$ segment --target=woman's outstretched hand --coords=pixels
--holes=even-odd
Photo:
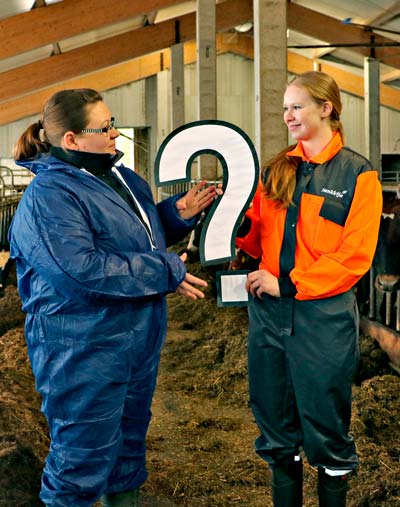
[[[207,283],[206,281],[188,273],[187,272],[184,281],[180,284],[176,290],[176,294],[177,293],[191,299],[195,300],[200,298],[200,299],[204,298],[204,293],[195,287],[193,286],[196,285],[202,287],[207,287]],[[185,262],[187,257],[187,253],[183,253],[180,257],[183,262]]]
[[[190,219],[212,204],[213,201],[217,195],[222,195],[221,185],[216,186],[214,185],[207,186],[207,180],[203,180],[198,183],[192,188],[181,198],[176,203],[176,207],[181,217],[186,220]]]

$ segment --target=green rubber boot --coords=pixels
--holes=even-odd
[[[101,503],[103,507],[139,507],[139,488],[134,490],[111,494],[106,494],[101,497]]]

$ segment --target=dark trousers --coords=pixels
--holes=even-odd
[[[358,313],[353,290],[328,299],[301,301],[264,295],[263,300],[252,298],[249,304],[249,332],[248,347],[250,402],[256,421],[261,433],[255,444],[257,453],[272,466],[293,461],[293,456],[303,449],[310,465],[347,470],[355,468],[358,462],[352,437],[348,434],[351,414],[352,379],[357,367],[359,355],[358,342]]]

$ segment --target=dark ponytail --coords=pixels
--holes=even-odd
[[[13,154],[15,160],[17,161],[27,159],[36,158],[39,154],[48,152],[50,148],[50,144],[43,139],[43,133],[41,121],[39,121],[30,125],[20,137],[14,147]]]

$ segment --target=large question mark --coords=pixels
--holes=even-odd
[[[235,237],[243,216],[253,197],[258,183],[259,168],[257,155],[253,144],[247,134],[237,126],[228,122],[216,120],[205,120],[188,123],[176,129],[165,138],[157,153],[155,163],[155,181],[157,186],[180,182],[191,181],[191,165],[194,159],[202,154],[212,154],[218,158],[223,169],[223,195],[217,198],[207,215],[202,230],[199,248],[200,260],[203,265],[213,265],[228,261],[235,257]],[[229,272],[229,277],[219,280],[221,290],[225,289],[225,294],[219,295],[219,305],[243,304],[248,295],[243,293],[245,276],[237,272]],[[242,275],[241,280],[234,281],[231,274]],[[224,276],[220,272],[219,277]]]

